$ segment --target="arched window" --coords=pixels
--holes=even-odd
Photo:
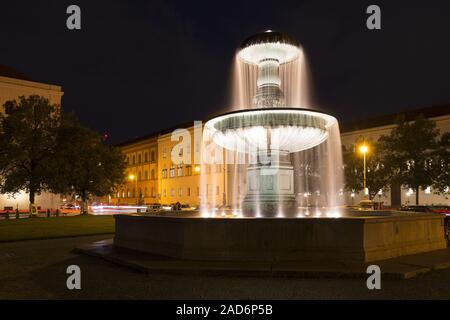
[[[144,196],[147,197],[148,197],[148,189],[149,188],[145,187],[144,192]]]
[[[149,171],[145,170],[144,179],[147,180],[148,180],[148,172]]]
[[[155,179],[155,171],[153,168],[151,171],[151,179]]]
[[[138,173],[138,181],[140,181],[142,177],[141,172],[140,170]]]
[[[147,162],[148,162],[148,154],[146,151],[144,154],[144,161]]]
[[[138,163],[141,163],[141,154],[139,154],[138,157]]]
[[[153,149],[151,152],[151,160],[152,162],[156,160],[155,157],[155,152]]]
[[[133,166],[136,162],[135,154],[134,156],[133,154],[132,161]]]

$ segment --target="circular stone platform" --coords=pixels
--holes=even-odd
[[[372,217],[310,218],[258,218],[213,218],[116,215],[116,231],[114,241],[114,247],[190,260],[253,261],[288,261],[311,260],[359,261],[366,262],[385,259],[446,248],[443,217],[438,215],[420,214],[406,214],[386,216],[376,216],[375,212]]]

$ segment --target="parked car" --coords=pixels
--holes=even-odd
[[[150,204],[152,205],[147,205],[146,209],[146,213],[157,212],[161,211],[162,209],[162,208],[161,204]]]
[[[195,207],[192,207],[188,204],[185,204],[181,205],[181,211],[191,211],[195,210]]]
[[[373,210],[374,208],[374,202],[371,200],[361,200],[358,206],[358,210]]]
[[[80,206],[76,204],[70,203],[68,203],[61,206],[61,209],[73,210],[77,210],[80,209]]]
[[[404,211],[415,212],[430,213],[434,213],[441,214],[450,215],[450,207],[446,206],[438,206],[418,205],[407,205],[409,206],[404,206],[399,210]]]
[[[449,216],[450,214],[450,206],[432,206],[431,208],[433,213],[435,213],[447,215]]]

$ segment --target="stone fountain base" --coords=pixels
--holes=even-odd
[[[380,216],[373,212],[370,217],[318,218],[294,218],[290,219],[268,218],[208,218],[116,215],[116,231],[114,241],[114,247],[189,260],[249,261],[298,261],[303,260],[319,261],[324,260],[369,262],[446,248],[443,217],[438,215],[418,214]]]

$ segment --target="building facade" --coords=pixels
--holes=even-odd
[[[367,141],[370,145],[370,141],[377,141],[380,136],[384,135],[388,135],[395,126],[395,121],[398,114],[385,116],[372,119],[345,124],[341,128],[341,142],[345,147],[350,148],[358,141]],[[436,126],[440,133],[450,132],[450,105],[423,108],[403,113],[408,121],[413,121],[419,114],[423,116],[436,122]],[[388,206],[398,207],[402,205],[415,204],[415,191],[399,186],[391,186],[389,191],[378,195],[374,201],[379,201]],[[445,195],[436,194],[432,187],[419,191],[420,204],[425,205],[450,205],[449,194]],[[347,204],[358,203],[364,196],[362,192],[358,193],[347,192],[345,195]],[[370,157],[370,152],[368,152],[366,157]]]
[[[201,130],[193,123],[183,125],[176,129],[160,132],[119,144],[126,158],[127,163],[126,184],[114,195],[109,200],[111,204],[159,204],[168,205],[178,203],[192,207],[199,206],[201,188],[200,173],[202,169],[198,158],[201,144]],[[208,173],[208,177],[224,182],[226,173],[225,166],[219,165],[212,168],[208,166],[203,168]],[[206,181],[206,191],[215,193],[216,203],[224,203],[226,185],[220,186],[215,186],[215,190],[209,190],[208,181]]]
[[[215,204],[227,204],[233,183],[227,183],[233,179],[233,173],[225,165],[201,166],[199,156],[201,137],[201,126],[199,134],[197,125],[192,122],[175,128],[145,136],[119,144],[127,159],[127,176],[131,177],[119,192],[110,198],[109,202],[115,204],[168,204],[178,203],[195,207],[200,206],[201,182],[205,192],[216,197]],[[344,146],[351,147],[357,140],[375,141],[382,135],[388,134],[395,126],[396,115],[390,115],[364,121],[360,121],[341,125],[341,141]],[[450,132],[450,105],[425,108],[404,113],[408,120],[413,120],[418,114],[422,114],[427,118],[434,120],[441,133]],[[399,187],[378,196],[377,201],[382,201],[384,205],[398,207],[409,203],[413,204],[415,198],[411,190]],[[420,193],[420,204],[439,204],[450,205],[450,201],[446,195],[438,195],[430,188]],[[345,192],[346,205],[357,204],[363,197],[362,193]],[[200,170],[207,170],[205,181],[200,181]],[[213,191],[207,181],[215,181]],[[173,160],[178,158],[183,163],[174,163]],[[245,185],[242,189],[245,195]],[[180,134],[180,130],[186,132]]]
[[[0,65],[0,112],[4,113],[4,103],[7,101],[16,99],[20,96],[39,95],[48,99],[50,103],[60,105],[63,93],[60,86],[42,83],[33,80],[11,68],[6,66]],[[18,194],[10,195],[0,194],[0,210],[9,209],[28,209],[29,201],[28,193],[21,192]],[[48,193],[43,193],[36,196],[36,204],[44,209],[49,208],[58,208],[60,204],[60,196]]]

